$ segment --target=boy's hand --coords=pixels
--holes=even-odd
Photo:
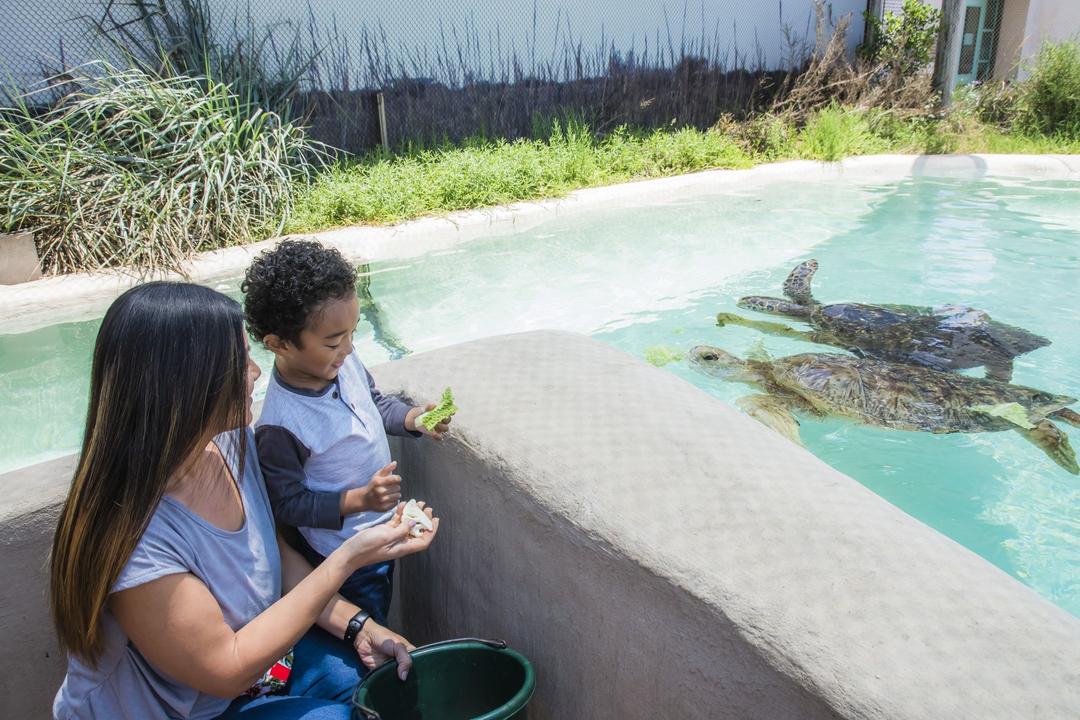
[[[417,417],[437,407],[437,403],[429,403],[424,407],[414,407],[407,415],[405,421],[405,429],[414,432],[419,432],[436,440],[442,440],[445,433],[448,432],[449,426],[452,416],[436,425],[435,430],[428,430],[424,425],[417,425],[415,421]]]
[[[341,507],[342,516],[364,511],[372,511],[383,512],[395,508],[401,498],[401,477],[393,473],[397,465],[397,461],[392,461],[373,475],[369,482],[366,486],[349,490],[342,494]]]

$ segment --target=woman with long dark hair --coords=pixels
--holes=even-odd
[[[396,657],[403,678],[410,665],[407,641],[370,620],[334,592],[359,567],[425,550],[435,533],[413,537],[398,515],[393,522],[358,533],[315,570],[277,535],[249,432],[252,387],[260,371],[249,358],[240,305],[211,289],[184,283],[148,283],[126,292],[107,310],[94,351],[90,403],[82,452],[55,534],[51,559],[50,603],[60,643],[69,655],[68,673],[54,703],[55,718],[349,718],[348,696],[364,669]]]

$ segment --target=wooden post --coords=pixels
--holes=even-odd
[[[869,0],[867,9],[867,13],[872,17],[880,21],[883,16],[883,4],[884,0]],[[873,31],[873,26],[868,20],[864,24],[864,30],[863,47],[869,47],[877,40]]]
[[[388,140],[387,122],[386,119],[384,95],[382,92],[377,92],[377,109],[381,143],[383,151],[388,155],[390,150]]]
[[[942,107],[949,107],[952,92],[955,88],[963,34],[964,0],[943,0],[940,30],[938,36],[933,77],[934,88],[941,94]]]

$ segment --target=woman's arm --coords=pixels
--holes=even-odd
[[[190,574],[170,575],[112,595],[108,607],[132,642],[152,665],[179,681],[199,691],[225,698],[235,697],[249,688],[272,664],[281,658],[324,613],[329,613],[328,621],[337,622],[344,608],[327,608],[339,587],[354,570],[366,564],[399,557],[426,549],[435,533],[424,533],[420,538],[410,538],[408,524],[388,523],[359,532],[301,580],[292,574],[294,584],[284,596],[237,631],[233,631],[224,618],[215,598],[201,580]]]
[[[354,647],[364,665],[371,669],[389,659],[397,659],[399,666],[399,676],[404,680],[413,661],[407,653],[416,648],[403,637],[368,619],[354,642]],[[334,637],[344,638],[348,623],[361,608],[335,593],[324,608],[317,621],[318,625]],[[306,559],[284,541],[279,535],[278,540],[282,561],[283,592],[287,592],[314,570]]]
[[[330,563],[329,559],[287,594],[235,633],[225,621],[219,605],[205,584],[192,574],[170,575],[115,594],[110,598],[110,610],[130,639],[151,664],[180,682],[204,693],[226,698],[239,696],[291,648],[311,626],[349,573],[340,563]]]

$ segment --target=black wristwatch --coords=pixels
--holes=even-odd
[[[364,623],[366,623],[371,616],[366,612],[362,610],[351,617],[353,620],[349,620],[349,624],[345,626],[345,642],[352,643],[364,628]]]

